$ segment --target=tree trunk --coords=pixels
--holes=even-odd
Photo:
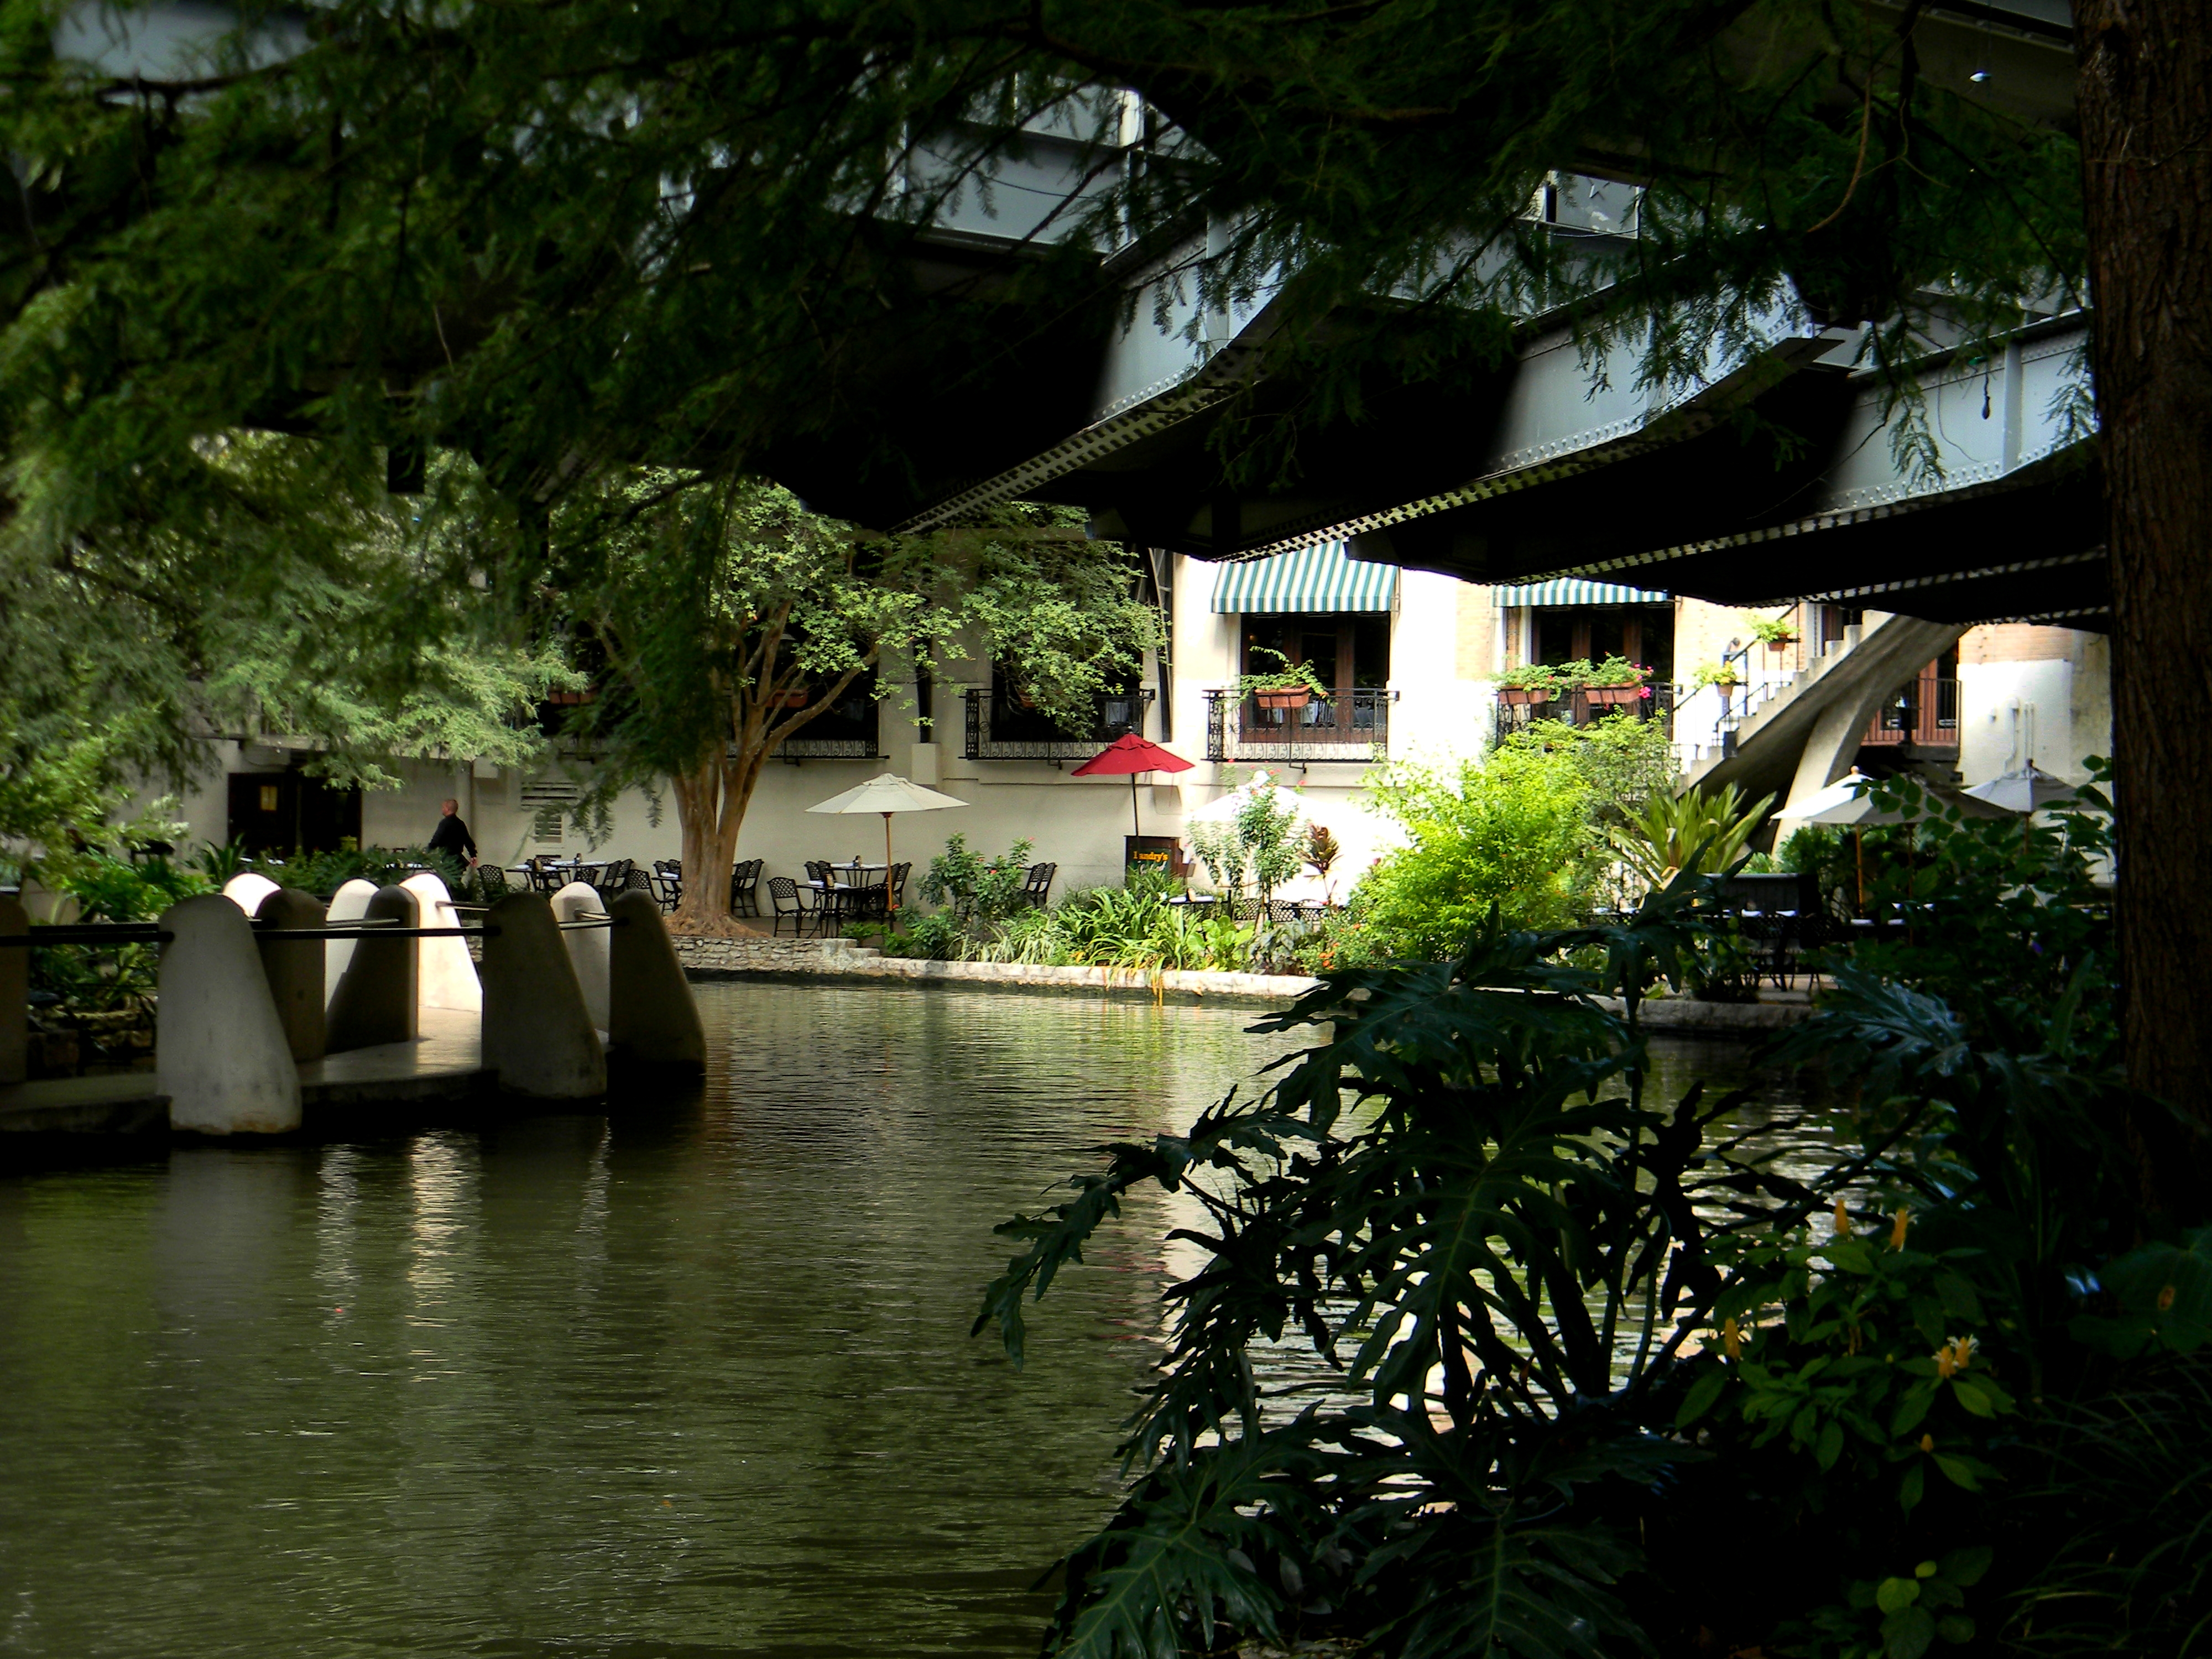
[[[670,924],[678,933],[730,935],[738,931],[731,905],[731,875],[744,818],[772,744],[759,709],[740,703],[735,709],[736,741],[706,756],[691,771],[672,778],[683,845],[683,896]]]
[[[2079,106],[2094,319],[2096,393],[2106,490],[2114,629],[2112,704],[2117,795],[2124,1027],[2130,1080],[2178,1109],[2189,1128],[2159,1116],[2131,1126],[2153,1202],[2179,1220],[2212,1212],[2212,1012],[2198,976],[2212,965],[2212,10],[2201,0],[2078,0]]]
[[[787,678],[757,686],[750,696],[730,700],[731,741],[717,745],[690,770],[671,778],[682,836],[683,896],[669,923],[673,933],[728,936],[738,931],[731,906],[730,880],[744,817],[773,749],[836,702],[860,676],[857,669],[837,680],[805,708],[784,715],[776,706],[782,693],[793,688]]]

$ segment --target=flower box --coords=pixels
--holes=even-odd
[[[1647,696],[1644,688],[1639,684],[1626,685],[1587,686],[1583,690],[1585,702],[1595,705],[1618,705],[1638,702]]]
[[[1261,709],[1276,711],[1291,711],[1302,709],[1308,706],[1311,697],[1311,692],[1303,686],[1286,690],[1258,690],[1253,694]]]
[[[1506,686],[1498,689],[1498,702],[1510,706],[1523,706],[1547,703],[1553,700],[1554,694],[1550,689]]]

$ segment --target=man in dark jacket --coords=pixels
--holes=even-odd
[[[441,816],[427,844],[429,850],[447,852],[456,857],[464,859],[471,868],[477,864],[477,847],[465,823],[458,815],[458,800],[447,798],[441,804]]]

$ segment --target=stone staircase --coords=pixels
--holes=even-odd
[[[1811,794],[1846,774],[1869,725],[1890,698],[1926,664],[1954,646],[1965,627],[1877,611],[1864,624],[1850,626],[1813,666],[1741,684],[1724,704],[1716,687],[1702,687],[1678,704],[1674,722],[1677,750],[1685,766],[1681,790],[1738,786],[1748,799],[1771,793],[1786,820],[1788,802]]]

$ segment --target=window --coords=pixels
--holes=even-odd
[[[1620,607],[1585,606],[1539,608],[1533,614],[1533,658],[1537,662],[1554,665],[1583,659],[1597,662],[1616,654],[1653,669],[1656,682],[1671,682],[1674,678],[1674,611],[1670,605],[1643,605]]]
[[[1308,664],[1322,684],[1335,691],[1383,689],[1390,678],[1390,632],[1389,614],[1370,612],[1247,617],[1243,619],[1240,672],[1253,674],[1274,672],[1283,665],[1266,652],[1280,653],[1291,664]]]

